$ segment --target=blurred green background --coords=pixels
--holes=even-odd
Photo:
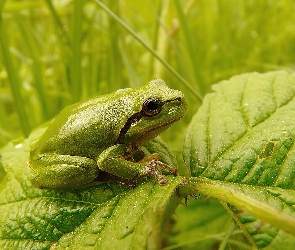
[[[161,136],[180,158],[185,130],[192,116],[198,109],[205,94],[211,92],[211,85],[237,74],[254,71],[263,72],[282,69],[293,71],[295,59],[295,2],[291,0],[219,0],[117,0],[106,0],[102,3],[97,0],[54,0],[0,0],[0,146],[15,138],[28,136],[31,131],[51,119],[69,104],[97,95],[111,92],[120,88],[142,86],[154,78],[162,78],[170,87],[182,90],[189,101],[189,110],[186,116]],[[169,244],[186,245],[187,249],[194,249],[198,246],[208,250],[208,243],[214,250],[215,239],[220,242],[224,235],[214,234],[220,231],[218,225],[225,231],[231,219],[222,206],[211,200],[212,206],[200,200],[191,202],[189,208],[181,207],[176,211],[178,221],[173,230],[173,240]],[[3,176],[3,169],[0,165],[0,181]],[[205,235],[196,240],[194,234]],[[239,239],[237,245],[245,244]],[[209,228],[213,230],[208,238]],[[208,211],[212,216],[204,216]],[[188,239],[193,241],[191,248]],[[245,249],[251,248],[248,244]]]
[[[0,34],[0,146],[12,139],[22,136],[28,136],[33,129],[55,116],[61,109],[70,104],[100,94],[108,93],[120,88],[140,86],[155,78],[163,78],[170,87],[182,90],[190,102],[187,116],[162,136],[175,151],[181,152],[182,146],[182,139],[187,125],[201,103],[201,97],[211,91],[211,84],[243,72],[256,71],[262,72],[280,69],[293,70],[295,58],[295,2],[291,0],[242,1],[238,0],[147,0],[141,1],[133,0],[117,1],[107,0],[103,1],[105,7],[97,0],[80,1],[62,0],[30,0],[24,1],[2,0],[0,4],[1,21]]]

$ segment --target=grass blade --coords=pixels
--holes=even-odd
[[[28,136],[30,132],[30,126],[28,121],[28,117],[25,110],[25,106],[22,104],[24,103],[20,90],[20,85],[21,85],[17,71],[13,64],[13,63],[9,49],[7,38],[7,37],[4,33],[3,25],[1,20],[0,27],[0,42],[2,50],[3,57],[4,63],[6,67],[7,72],[10,83],[11,90],[14,98],[15,104],[16,109],[18,114],[22,129],[24,136]]]
[[[202,101],[202,96],[185,80],[171,65],[164,60],[157,54],[155,50],[154,50],[144,41],[140,38],[134,30],[133,30],[123,21],[105,5],[102,2],[98,0],[93,0],[103,9],[113,18],[122,26],[138,41],[155,57],[176,77],[180,81],[185,85],[200,102]]]

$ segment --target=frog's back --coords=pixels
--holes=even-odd
[[[110,94],[106,95],[81,103],[75,104],[64,109],[56,118],[37,142],[32,146],[31,155],[34,159],[39,158],[43,154],[50,154],[84,156],[88,158],[96,159],[101,152],[117,142],[129,144],[133,142],[137,146],[154,137],[184,115],[186,108],[186,103],[181,92],[176,90],[171,89],[161,80],[157,79],[152,81],[147,85],[133,89],[122,89]]]
[[[119,91],[115,93],[99,97],[85,102],[79,103],[66,107],[49,126],[48,128],[33,147],[31,151],[35,151],[39,155],[45,153],[54,153],[68,155],[84,156],[91,158],[96,158],[102,151],[115,143],[119,134],[121,129],[132,112],[132,95],[130,95],[128,99],[123,92],[129,91],[132,89],[124,89],[124,91]]]

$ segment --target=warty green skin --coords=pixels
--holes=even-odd
[[[86,185],[99,178],[100,169],[121,178],[133,179],[139,176],[149,175],[145,169],[148,163],[139,163],[128,161],[130,157],[139,149],[142,144],[156,136],[182,117],[186,112],[187,104],[182,92],[168,88],[162,80],[157,79],[142,87],[122,89],[112,93],[66,107],[53,121],[43,135],[36,141],[32,143],[30,155],[28,162],[34,173],[31,179],[34,186],[42,188],[77,188]],[[150,98],[156,98],[165,103],[158,114],[151,116],[144,116],[139,120],[126,128],[126,123],[130,123],[130,117],[141,112],[144,102]]]

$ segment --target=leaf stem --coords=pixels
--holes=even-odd
[[[214,180],[215,181],[204,178],[198,178],[194,177],[196,178],[191,178],[191,184],[194,183],[194,188],[200,193],[213,197],[231,204],[238,207],[242,207],[243,209],[251,214],[257,218],[276,227],[281,229],[290,234],[295,235],[295,218],[288,214],[283,211],[276,209],[269,204],[259,200],[257,195],[262,195],[269,192],[260,187],[256,194],[256,190],[254,186],[243,184],[235,184],[218,181]],[[264,188],[270,188],[269,186]]]

